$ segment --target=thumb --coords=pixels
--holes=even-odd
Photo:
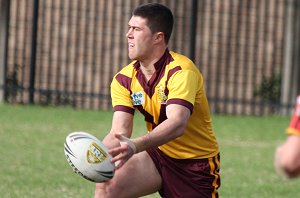
[[[123,144],[127,144],[133,151],[133,153],[136,153],[136,146],[132,140],[121,134],[115,134],[115,137],[119,140],[121,145]]]
[[[115,137],[120,141],[125,141],[129,139],[130,138],[128,138],[125,136],[121,134],[115,134]]]

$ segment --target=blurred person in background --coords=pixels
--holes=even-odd
[[[275,156],[275,167],[278,174],[286,178],[294,178],[299,176],[300,174],[300,94],[297,98],[297,100],[296,105],[289,125],[286,131],[287,133],[287,138],[285,142],[276,149]]]

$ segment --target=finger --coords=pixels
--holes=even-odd
[[[118,169],[122,167],[125,163],[125,161],[121,160],[120,161],[119,160],[117,164],[116,162],[116,167],[114,168]]]
[[[115,164],[115,169],[117,169],[121,168],[124,164],[124,162],[120,160],[118,161],[116,161]]]
[[[116,166],[116,170],[117,169],[121,167],[127,162],[129,158],[125,156],[121,157],[115,158],[113,164],[114,162]]]
[[[125,155],[120,154],[119,156],[118,154],[118,156],[111,159],[111,162],[115,164],[117,169],[118,168],[119,168],[125,164],[125,162],[129,161],[128,160],[128,157]]]
[[[112,158],[111,161],[113,163],[117,162],[118,161],[122,161],[123,157],[122,155],[121,157],[121,154],[117,156]]]
[[[115,162],[122,159],[126,159],[130,157],[129,156],[127,150],[128,149],[115,148],[117,149],[114,149],[109,152],[113,157],[111,160],[111,162]]]
[[[127,147],[132,148],[130,149],[134,152],[132,153],[136,153],[137,148],[136,147],[136,146],[133,142],[132,140],[125,136],[121,134],[115,134],[115,136],[118,140],[119,139],[121,146],[126,145],[126,148],[129,148]]]
[[[127,148],[125,148],[121,146],[122,147],[117,147],[109,150],[109,154],[113,156],[119,155],[120,153],[125,152],[126,152]]]

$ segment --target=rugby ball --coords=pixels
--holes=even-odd
[[[94,136],[88,133],[84,132],[71,132],[66,138],[64,145],[64,152],[67,160],[73,171],[89,181],[96,182],[98,183],[107,181],[113,178],[114,174],[115,167],[113,163],[111,163],[111,155],[109,155],[108,150],[104,144],[98,139]]]

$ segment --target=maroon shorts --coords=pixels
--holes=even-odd
[[[160,195],[165,198],[218,198],[218,189],[220,185],[220,177],[219,173],[220,167],[220,158],[219,154],[213,158],[201,159],[175,159],[168,156],[158,149],[152,149],[147,151],[150,156],[155,164],[157,169],[162,177],[162,187],[159,191]]]

